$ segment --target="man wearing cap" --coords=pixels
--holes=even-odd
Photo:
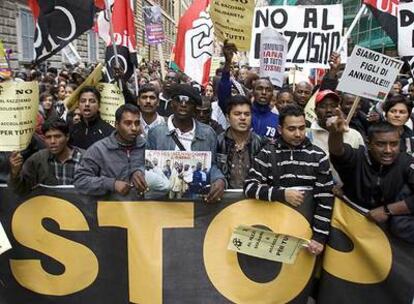
[[[318,93],[315,100],[315,110],[317,118],[316,120],[312,122],[311,126],[307,134],[312,143],[320,148],[329,156],[328,140],[329,136],[329,132],[327,129],[327,121],[334,118],[335,114],[335,110],[339,107],[340,101],[340,97],[334,92],[330,90],[323,90]],[[349,127],[349,130],[344,133],[344,142],[352,147],[357,150],[360,146],[364,146],[364,140],[359,132]],[[333,170],[333,175],[334,179],[337,183],[341,184],[337,171]]]
[[[224,132],[224,130],[218,122],[212,119],[211,115],[212,113],[212,107],[211,98],[209,97],[203,96],[201,97],[202,101],[201,105],[197,105],[196,108],[196,119],[200,122],[209,125],[215,132],[218,135]]]
[[[204,151],[212,151],[212,164],[210,174],[211,187],[206,199],[207,202],[215,202],[221,199],[224,193],[225,183],[225,179],[223,173],[216,167],[216,152],[217,140],[215,132],[211,127],[196,121],[193,117],[197,105],[201,105],[201,97],[198,90],[187,84],[177,84],[171,88],[173,93],[172,97],[171,106],[173,114],[168,119],[167,124],[163,125],[159,125],[154,128],[149,130],[147,145],[147,149],[154,150],[167,150]]]

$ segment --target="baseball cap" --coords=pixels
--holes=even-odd
[[[331,90],[323,90],[318,92],[315,99],[315,103],[317,104],[321,102],[326,98],[329,97],[338,101],[339,102],[340,102],[340,98],[338,94]]]

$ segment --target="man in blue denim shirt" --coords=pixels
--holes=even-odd
[[[216,135],[211,127],[197,121],[193,117],[197,103],[201,105],[201,97],[198,90],[186,84],[179,84],[172,87],[172,107],[173,115],[169,117],[167,124],[163,125],[159,125],[149,131],[147,143],[147,149],[154,150],[167,150],[208,151],[212,151],[212,164],[210,172],[211,187],[206,199],[207,202],[212,203],[220,200],[224,193],[225,185],[225,177],[216,165],[216,150],[217,140]],[[177,144],[173,137],[175,133],[180,145]]]

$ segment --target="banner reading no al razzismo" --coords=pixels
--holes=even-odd
[[[246,200],[238,193],[227,193],[223,203],[210,206],[199,201],[110,201],[106,200],[98,201],[80,195],[73,190],[51,190],[39,189],[28,197],[17,197],[5,187],[0,192],[0,220],[4,225],[14,248],[0,257],[0,278],[5,285],[0,285],[0,303],[18,303],[200,303],[307,303],[316,259],[305,251],[300,252],[295,264],[287,265],[237,254],[226,249],[233,229],[240,224],[257,226],[277,232],[308,238],[312,235],[308,220],[313,205],[307,204],[296,210],[284,204]],[[323,261],[324,266],[318,303],[411,303],[413,295],[412,275],[414,268],[412,246],[393,237],[347,205],[337,200],[334,215],[332,236]]]

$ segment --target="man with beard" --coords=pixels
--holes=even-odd
[[[47,149],[43,149],[35,153],[23,163],[23,156],[18,152],[12,152],[9,159],[10,163],[10,175],[9,184],[12,189],[18,193],[24,193],[29,191],[35,186],[39,184],[52,185],[73,185],[75,167],[80,161],[82,157],[82,151],[75,147],[68,146],[69,136],[69,130],[65,121],[61,119],[55,118],[56,119],[45,122],[42,128],[44,135],[44,141]]]
[[[162,116],[167,117],[171,115],[172,114],[171,105],[169,104],[171,100],[172,94],[173,92],[171,88],[172,86],[179,83],[179,77],[177,73],[173,71],[169,71],[165,77],[163,84],[163,89],[159,97],[160,102],[159,103],[157,112]]]
[[[297,84],[296,83],[295,89],[293,93],[294,101],[303,109],[304,109],[311,96],[312,96],[313,86],[309,83],[305,81],[302,81]]]
[[[159,105],[159,96],[157,89],[151,84],[145,84],[139,90],[137,103],[139,108],[141,112],[141,123],[145,136],[147,136],[150,129],[160,124],[165,123],[165,118],[157,113],[157,109]]]
[[[221,199],[224,193],[225,183],[225,179],[223,175],[216,165],[216,153],[217,139],[215,133],[211,127],[196,121],[193,117],[197,105],[201,105],[201,97],[198,90],[187,84],[180,84],[172,87],[173,94],[171,103],[173,114],[168,119],[167,124],[159,125],[149,131],[147,145],[148,150],[163,150],[172,151],[176,150],[195,151],[212,151],[212,164],[210,174],[211,188],[206,198],[206,202],[213,203]]]
[[[220,169],[226,177],[230,189],[242,189],[247,175],[253,161],[253,157],[258,153],[266,140],[254,133],[251,129],[252,113],[250,100],[247,97],[238,95],[231,97],[227,107],[227,117],[230,127],[223,133],[218,136],[217,153],[217,162]]]
[[[110,135],[114,129],[111,125],[101,119],[99,111],[101,95],[97,89],[91,86],[86,86],[79,91],[79,101],[78,106],[82,119],[80,122],[74,125],[71,131],[71,137],[70,144],[79,148],[86,149],[96,142]]]
[[[95,143],[87,150],[81,164],[76,168],[75,179],[75,186],[81,194],[100,196],[112,193],[116,193],[122,196],[128,195],[133,187],[136,189],[138,194],[142,194],[147,188],[144,175],[145,161],[145,140],[140,134],[140,115],[139,110],[135,105],[129,104],[125,104],[118,108],[115,114],[115,131],[109,136]]]
[[[329,156],[328,141],[329,133],[327,129],[327,121],[335,116],[335,110],[339,107],[340,97],[334,92],[329,90],[325,90],[318,93],[315,100],[315,111],[317,118],[312,124],[307,135],[312,143],[320,148]],[[344,141],[357,150],[360,146],[364,146],[364,141],[360,133],[350,127],[344,134]],[[333,175],[335,182],[341,184],[339,177],[335,170],[333,170]]]
[[[310,253],[317,255],[322,252],[329,235],[334,198],[332,193],[333,181],[327,155],[318,147],[312,144],[305,136],[306,130],[305,115],[302,109],[296,105],[283,108],[280,113],[280,122],[279,131],[281,136],[274,143],[270,143],[261,149],[254,159],[252,166],[245,182],[244,190],[246,197],[260,200],[285,202],[295,208],[304,203],[312,203],[305,199],[306,193],[311,194],[315,203],[314,213],[312,226],[313,230],[313,235],[308,249]]]

